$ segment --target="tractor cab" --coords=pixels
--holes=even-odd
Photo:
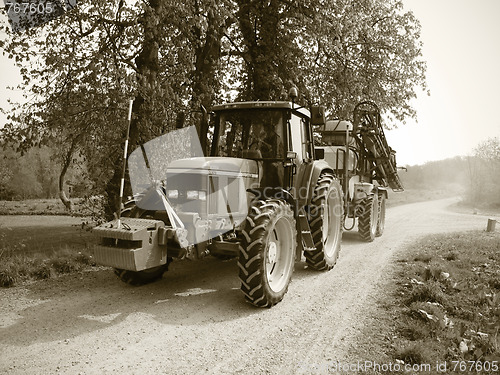
[[[295,108],[292,102],[247,102],[218,105],[212,109],[215,114],[215,118],[212,122],[213,136],[210,152],[211,157],[219,157],[242,158],[254,161],[258,167],[259,179],[259,187],[283,188],[289,190],[298,182],[296,176],[297,170],[314,161],[314,149],[311,129],[309,123],[310,116],[309,111],[303,108]]]

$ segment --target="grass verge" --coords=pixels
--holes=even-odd
[[[380,323],[380,329],[389,332],[389,340],[379,341],[379,345],[385,346],[383,360],[404,365],[419,365],[432,364],[430,373],[444,373],[437,370],[436,364],[446,362],[446,373],[497,373],[500,365],[500,234],[475,231],[471,232],[429,236],[416,243],[398,260],[393,289],[382,303],[385,317]]]
[[[57,216],[33,216],[2,217],[0,223],[0,287],[8,287],[27,280],[36,280],[49,278],[61,274],[80,271],[94,264],[92,256],[97,242],[91,232],[74,223],[80,220],[72,218]]]
[[[0,251],[0,287],[10,287],[22,282],[30,280],[41,280],[51,278],[59,275],[81,271],[88,268],[96,265],[91,254],[86,252],[75,252],[63,249],[63,250],[56,251],[51,254],[19,254],[15,255],[9,254]]]

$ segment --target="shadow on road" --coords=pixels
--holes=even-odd
[[[67,340],[80,335],[94,332],[130,319],[141,317],[151,318],[164,325],[193,325],[222,322],[262,313],[264,310],[246,303],[241,292],[236,259],[223,261],[209,257],[201,261],[174,261],[162,279],[155,283],[139,287],[133,287],[121,282],[110,269],[80,273],[38,282],[16,289],[27,292],[21,296],[22,303],[13,303],[15,312],[10,313],[10,322],[0,329],[0,343],[23,345],[60,340]],[[307,268],[306,263],[302,261],[296,263],[293,278],[295,283],[307,278],[320,276],[323,272]],[[362,242],[356,232],[345,232],[343,236],[343,248],[340,255],[349,249],[349,245]]]
[[[239,289],[237,260],[223,261],[210,258],[199,262],[180,261],[172,263],[162,279],[155,283],[139,287],[132,287],[120,281],[110,269],[65,276],[56,279],[39,282],[26,286],[27,292],[22,298],[28,307],[13,315],[11,324],[0,329],[0,343],[15,345],[29,345],[35,343],[69,339],[84,334],[88,334],[139,315],[150,317],[162,324],[183,325],[195,325],[210,322],[221,322],[240,318],[263,311],[247,303]]]
[[[351,231],[344,231],[343,233],[342,240],[342,244],[359,243],[366,243],[360,236],[358,233],[357,229],[355,229]]]

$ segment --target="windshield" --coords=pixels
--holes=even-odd
[[[283,159],[285,154],[284,121],[284,111],[274,109],[270,110],[252,109],[244,110],[240,109],[232,111],[222,111],[217,118],[216,125],[216,133],[218,137],[215,143],[212,152],[213,156],[235,157],[239,158],[258,159]]]

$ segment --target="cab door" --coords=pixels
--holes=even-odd
[[[294,165],[290,174],[290,186],[293,187],[293,195],[298,202],[300,206],[304,205],[308,197],[308,193],[307,189],[309,185],[309,180],[313,163],[313,148],[312,135],[310,129],[308,118],[292,114],[288,124],[289,128],[289,150],[295,152],[296,156],[292,161]]]

